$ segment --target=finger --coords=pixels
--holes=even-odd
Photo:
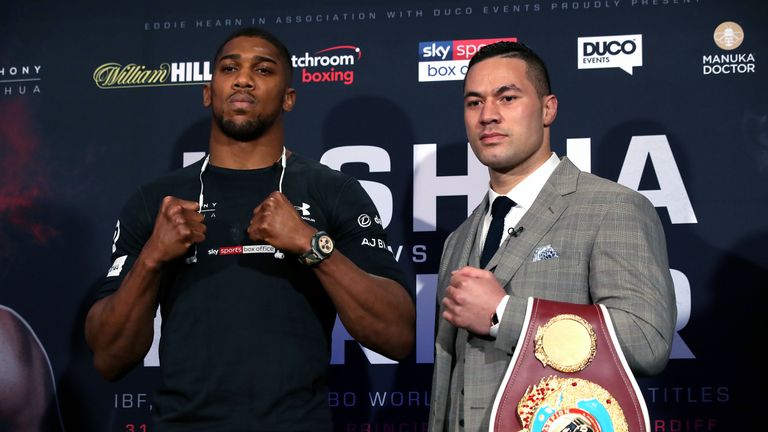
[[[486,278],[493,274],[486,270],[475,267],[465,266],[455,271],[451,274],[455,276],[457,275],[472,278]]]
[[[161,208],[168,208],[172,206],[179,206],[183,209],[187,209],[197,211],[198,207],[198,203],[194,201],[190,201],[181,199],[171,196],[165,196],[162,201]]]
[[[182,209],[182,214],[184,219],[191,222],[196,223],[202,223],[206,217],[201,213],[197,212],[196,210],[190,209]]]

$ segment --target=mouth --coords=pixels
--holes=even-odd
[[[505,138],[506,136],[505,134],[493,131],[489,131],[481,134],[479,138],[482,143],[488,144],[495,143]]]
[[[239,92],[235,93],[228,98],[228,102],[236,109],[247,109],[256,103],[256,99],[246,93]]]

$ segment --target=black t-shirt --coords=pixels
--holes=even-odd
[[[311,269],[300,264],[295,256],[249,240],[246,232],[254,208],[279,186],[281,170],[280,164],[257,170],[230,170],[209,165],[202,175],[206,237],[196,248],[196,264],[180,258],[159,292],[162,332],[160,351],[162,383],[156,394],[154,414],[160,431],[332,430],[326,381],[335,308]],[[337,249],[367,272],[405,284],[402,273],[387,247],[386,236],[375,206],[356,179],[294,154],[288,159],[282,190],[305,222],[332,235]],[[167,195],[197,202],[201,189],[200,173],[201,161],[143,187],[129,200],[118,221],[112,255],[113,262],[99,295],[105,296],[117,290],[150,235],[162,198]]]

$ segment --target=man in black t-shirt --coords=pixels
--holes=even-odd
[[[141,187],[128,201],[118,221],[112,253],[113,263],[86,321],[86,338],[93,351],[95,367],[108,379],[118,379],[143,359],[153,340],[153,316],[159,303],[163,321],[160,355],[162,381],[156,395],[154,414],[159,431],[332,430],[326,385],[331,333],[337,313],[350,334],[365,346],[394,359],[408,356],[414,342],[414,304],[405,288],[404,278],[386,244],[386,236],[374,205],[355,179],[292,153],[284,147],[283,113],[292,110],[296,92],[289,86],[292,72],[287,48],[272,35],[258,28],[247,28],[232,34],[217,51],[212,81],[203,88],[204,104],[212,109],[210,152],[204,160]]]

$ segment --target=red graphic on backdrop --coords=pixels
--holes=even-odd
[[[40,144],[38,136],[34,132],[35,128],[31,121],[27,102],[21,98],[0,102],[0,116],[3,120],[0,124],[0,228],[0,238],[5,244],[6,229],[31,234],[36,243],[44,244],[56,233],[55,229],[30,217],[31,211],[43,196],[46,189],[47,180],[40,172],[40,167],[37,160]]]

